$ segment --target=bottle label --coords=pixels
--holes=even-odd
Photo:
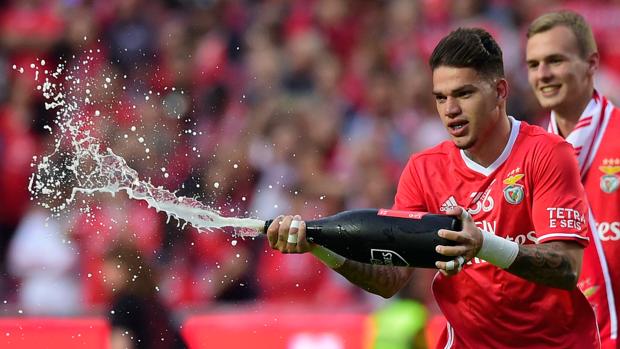
[[[427,214],[429,213],[427,212],[409,211],[398,210],[386,209],[379,209],[377,213],[377,215],[381,216],[385,216],[403,218],[416,219],[420,219]]]
[[[409,263],[401,256],[396,252],[391,250],[381,249],[371,249],[371,261],[370,259],[371,264],[379,265],[398,266],[409,266]]]

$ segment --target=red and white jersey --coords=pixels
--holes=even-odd
[[[620,344],[617,339],[618,333],[618,319],[617,312],[620,296],[620,257],[620,193],[618,189],[620,182],[620,142],[617,138],[620,130],[620,111],[611,104],[605,97],[594,91],[592,97],[575,126],[565,140],[573,146],[591,210],[590,228],[593,233],[591,246],[584,251],[583,267],[578,285],[586,296],[595,310],[598,322],[603,349],[620,348]],[[552,111],[548,130],[555,134],[560,134],[556,121],[557,116]]]
[[[467,208],[479,228],[522,244],[542,243],[559,240],[573,241],[587,247],[587,213],[584,193],[571,146],[559,137],[549,134],[542,129],[511,118],[512,128],[508,143],[498,159],[488,167],[483,167],[471,160],[451,142],[446,142],[412,157],[403,172],[395,199],[394,209],[443,213],[449,208],[457,205]],[[598,330],[592,308],[579,288],[569,291],[548,287],[523,279],[482,260],[476,258],[464,266],[463,270],[455,276],[447,277],[438,273],[433,284],[433,292],[441,309],[449,322],[437,348],[600,348]]]
[[[605,254],[615,300],[615,310],[620,310],[620,183],[620,109],[612,107],[608,118],[603,126],[602,139],[590,166],[583,181],[592,212],[595,219],[599,238],[602,243]],[[617,339],[617,314],[613,314],[616,322],[616,332],[614,338]]]

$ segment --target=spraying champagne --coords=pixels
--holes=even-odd
[[[435,268],[435,261],[447,261],[454,258],[439,254],[435,250],[436,245],[454,245],[453,241],[439,237],[437,233],[438,229],[461,230],[461,221],[453,216],[416,212],[390,210],[386,209],[362,209],[343,212],[317,220],[306,221],[306,236],[308,241],[325,247],[342,256],[359,262],[384,265],[405,266],[429,268]],[[263,232],[267,231],[273,220],[267,220],[264,225]]]

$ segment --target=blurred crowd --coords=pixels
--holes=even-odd
[[[597,88],[617,102],[620,83],[619,1],[449,0],[263,0],[7,0],[0,2],[0,243],[1,269],[0,302],[29,314],[73,314],[104,310],[114,295],[103,260],[118,245],[132,246],[142,254],[153,270],[157,294],[165,305],[175,310],[231,304],[268,304],[335,307],[376,307],[380,301],[358,290],[310,256],[289,256],[271,252],[263,239],[240,239],[230,230],[201,233],[122,195],[84,196],[75,204],[89,209],[74,210],[56,219],[30,199],[28,188],[33,155],[49,154],[54,143],[54,111],[47,110],[33,78],[14,69],[45,61],[48,68],[65,61],[70,65],[89,59],[89,67],[80,72],[92,77],[113,76],[108,86],[92,85],[93,103],[82,107],[103,114],[95,132],[100,141],[120,155],[145,179],[183,195],[196,197],[226,216],[270,218],[282,213],[298,212],[307,220],[353,208],[390,207],[400,172],[410,154],[443,141],[447,136],[436,114],[427,59],[438,40],[457,26],[479,26],[491,31],[503,48],[510,91],[508,112],[517,118],[541,125],[545,119],[527,85],[523,49],[527,23],[544,11],[561,7],[577,10],[593,25],[602,59]],[[429,292],[431,272],[418,271],[406,297],[415,297],[435,312]]]

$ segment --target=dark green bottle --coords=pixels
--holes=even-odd
[[[459,231],[462,229],[461,221],[454,216],[417,212],[400,211],[384,209],[361,209],[342,212],[335,215],[315,220],[306,221],[306,233],[308,241],[321,245],[349,259],[364,263],[387,265],[431,268],[435,268],[435,260],[447,261],[455,258],[438,254],[435,250],[436,245],[454,245],[453,241],[439,237],[437,233],[440,229]],[[273,220],[268,220],[265,224],[264,232]]]

